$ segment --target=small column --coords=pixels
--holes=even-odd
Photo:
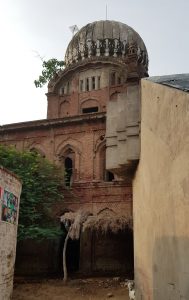
[[[92,89],[92,77],[89,77],[89,91],[93,90]]]
[[[96,42],[96,56],[100,56],[101,55],[100,52],[101,43],[98,39]]]
[[[109,40],[107,39],[105,39],[105,56],[109,56]]]

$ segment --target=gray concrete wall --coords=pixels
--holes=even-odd
[[[169,87],[153,83],[147,80],[142,80],[142,104],[141,127],[141,154],[138,169],[133,183],[134,241],[135,278],[137,293],[136,300],[162,300],[169,299],[172,300],[189,300],[189,228],[188,224],[189,212],[189,103],[189,94]]]
[[[16,252],[17,230],[19,209],[19,205],[21,189],[21,184],[19,180],[11,173],[1,168],[0,169],[0,300],[7,300],[11,299],[13,284],[14,268]]]

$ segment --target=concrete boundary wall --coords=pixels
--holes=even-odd
[[[142,104],[141,127],[141,153],[140,160],[133,184],[134,238],[134,253],[136,296],[136,300],[163,300],[167,299],[176,300],[180,299],[185,300],[189,300],[189,265],[188,261],[189,255],[189,228],[188,224],[189,212],[189,111],[189,94],[185,92],[146,80],[141,80]]]
[[[21,190],[21,183],[19,179],[13,174],[4,168],[0,167],[0,300],[7,300],[11,299],[13,287],[14,266],[15,262],[16,253],[17,231],[19,211],[19,207]]]

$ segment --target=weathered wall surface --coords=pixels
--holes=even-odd
[[[52,214],[56,219],[66,211],[70,210],[76,211],[80,208],[88,210],[94,214],[97,214],[104,209],[108,208],[118,214],[122,214],[132,219],[132,189],[130,181],[125,182],[116,177],[113,181],[108,181],[104,178],[105,168],[105,149],[106,145],[105,138],[105,113],[93,113],[95,114],[71,117],[58,120],[46,120],[8,125],[3,126],[0,136],[0,143],[8,145],[14,145],[17,149],[21,151],[25,149],[37,151],[50,160],[56,163],[62,168],[62,172],[64,172],[64,157],[70,147],[72,149],[73,161],[73,181],[70,189],[63,190],[64,198],[63,203],[56,202]],[[18,244],[16,271],[16,275],[22,275],[51,274],[57,272],[58,264],[58,256],[59,246],[57,240],[57,244],[51,243],[45,245],[46,256],[42,247],[37,244],[31,246],[24,243]],[[91,256],[91,250],[87,253],[89,261]],[[36,256],[36,248],[38,248],[38,256]],[[81,258],[83,252],[81,250]],[[54,256],[52,260],[52,252]]]
[[[189,299],[189,266],[188,262],[189,252],[189,228],[188,224],[189,208],[189,169],[188,164],[189,142],[189,95],[176,89],[153,83],[147,80],[142,80],[141,153],[140,161],[133,185],[134,219],[134,240],[135,276],[137,291],[137,300],[141,299],[160,300],[169,299],[173,300],[184,299]]]
[[[106,152],[107,159],[106,160],[106,168],[120,175],[125,177],[126,170],[127,170],[131,163],[137,161],[139,158],[140,143],[139,136],[140,112],[140,108],[139,87],[138,82],[127,87],[127,92],[119,94],[116,99],[111,100],[108,104],[107,109],[106,134],[107,147]]]
[[[47,119],[53,119],[83,114],[82,109],[89,107],[98,107],[98,112],[105,112],[107,104],[112,97],[121,92],[126,91],[127,86],[126,79],[126,70],[124,73],[122,68],[112,65],[106,65],[98,64],[94,67],[88,68],[72,71],[61,78],[53,92],[49,92],[47,95],[48,104],[47,113]],[[111,82],[111,77],[112,73],[115,74],[115,78],[114,82]],[[67,85],[69,81],[69,92],[65,88]],[[62,89],[65,89],[63,94]]]
[[[122,232],[118,234],[107,234],[102,236],[98,233],[97,235],[86,232],[81,234],[79,259],[80,257],[79,268],[80,273],[85,274],[109,274],[122,273],[130,275],[133,270],[133,249],[132,232]],[[62,202],[55,203],[52,213],[55,219],[56,219],[66,211],[77,211],[82,207],[84,211],[89,211],[95,215],[100,213],[104,210],[110,210],[119,215],[123,215],[132,220],[132,188],[130,183],[116,181],[111,182],[94,182],[89,184],[85,183],[75,183],[71,189],[64,189],[63,193],[65,198]],[[62,255],[61,240],[37,242],[28,239],[27,241],[19,242],[17,248],[16,271],[16,275],[20,276],[45,275],[51,275],[56,274],[60,275],[62,263],[60,262]],[[73,248],[70,250],[73,252]]]
[[[83,272],[83,274],[104,275],[111,274],[109,275],[118,276],[123,275],[131,278],[133,275],[133,235],[131,230],[126,230],[115,234],[111,232],[106,233],[105,235],[98,232],[98,233],[88,230],[81,234],[81,249],[82,255],[80,258],[80,268]],[[93,254],[89,257],[89,252]],[[86,259],[87,256],[90,259]]]
[[[21,184],[19,180],[15,176],[4,169],[0,168],[0,300],[7,300],[11,299],[12,292],[13,286],[13,280],[15,259],[16,253],[17,227],[18,222],[19,206],[20,197],[21,189]]]

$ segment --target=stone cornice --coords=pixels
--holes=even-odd
[[[37,130],[38,129],[48,129],[52,127],[62,127],[74,124],[74,125],[78,123],[92,122],[96,122],[101,121],[105,122],[106,117],[106,113],[91,113],[93,114],[80,115],[62,118],[52,119],[47,119],[32,121],[18,123],[8,124],[0,126],[0,135],[6,133],[6,132],[17,131]]]

